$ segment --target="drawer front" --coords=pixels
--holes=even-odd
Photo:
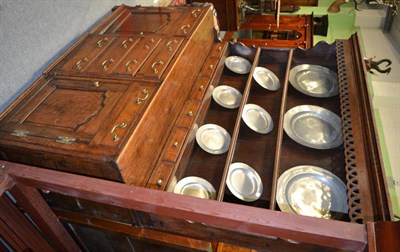
[[[160,45],[155,51],[148,59],[143,66],[139,71],[137,75],[138,78],[154,80],[155,81],[162,81],[162,75],[165,71],[182,43],[183,39],[181,38],[170,38],[172,39],[163,40]]]
[[[139,39],[138,37],[128,36],[123,36],[115,39],[113,44],[109,47],[105,53],[96,60],[87,68],[86,72],[90,73],[99,74],[111,74],[115,68],[119,65],[124,58],[135,46],[138,43]]]
[[[211,50],[210,55],[209,57],[214,58],[221,58],[223,54],[226,50],[227,46],[227,43],[219,42],[221,43],[216,43]]]
[[[198,110],[200,106],[200,102],[198,101],[192,100],[188,100],[185,105],[179,118],[176,124],[177,127],[188,128],[190,128],[197,114]]]
[[[86,39],[71,52],[66,58],[61,61],[60,66],[56,67],[59,71],[73,73],[81,73],[87,70],[90,65],[96,60],[98,56],[102,53],[111,45],[115,38],[111,36],[93,36]]]
[[[115,75],[126,75],[135,76],[140,68],[159,44],[162,38],[155,36],[143,36],[145,37],[140,37],[139,41],[135,45],[133,49],[129,51],[125,57],[116,68],[115,67],[112,73]]]
[[[167,143],[167,145],[165,151],[163,155],[163,160],[167,161],[176,162],[178,156],[183,145],[185,139],[187,135],[188,131],[187,129],[179,128],[175,128],[172,133]]]
[[[115,147],[121,145],[129,134],[130,131],[134,130],[142,113],[151,101],[153,97],[156,90],[155,86],[148,85],[144,86],[137,83],[133,83],[129,89],[119,102],[122,104],[123,109],[116,119],[113,122],[113,124],[109,124],[104,127],[103,128],[96,137],[94,142],[101,139],[101,144],[103,145]]]
[[[203,12],[205,10],[201,8],[189,8],[184,19],[182,20],[180,25],[176,27],[178,28],[175,33],[175,36],[183,36],[185,37],[192,33],[196,26],[197,21]]]
[[[147,186],[145,186],[152,189],[161,190],[165,190],[170,176],[174,168],[175,163],[164,161],[161,162],[161,163],[156,166],[151,177],[148,182]],[[171,184],[173,184],[172,188],[176,183],[177,182]],[[172,190],[173,192],[173,187]]]
[[[200,76],[203,78],[211,78],[211,77],[215,71],[216,70],[219,59],[220,58],[208,58],[203,67],[200,73]]]
[[[190,94],[190,98],[197,101],[201,101],[203,99],[204,95],[205,94],[209,84],[209,79],[201,79],[197,80],[192,89]]]

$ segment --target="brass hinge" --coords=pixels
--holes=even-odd
[[[67,144],[71,144],[77,140],[75,138],[71,138],[66,136],[60,136],[59,135],[58,140],[55,141],[58,143]]]
[[[14,130],[11,134],[11,135],[21,137],[26,137],[29,132],[30,131],[22,130]]]

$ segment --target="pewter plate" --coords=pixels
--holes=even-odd
[[[334,148],[341,145],[343,143],[341,129],[341,120],[336,114],[324,108],[313,105],[301,105],[292,108],[285,113],[283,127],[288,136],[299,144],[312,148],[319,149],[327,149]]]
[[[308,165],[303,165],[299,166],[293,167],[286,171],[278,178],[276,199],[278,205],[283,212],[290,212],[302,215],[330,219],[347,212],[348,210],[346,188],[345,184],[334,174],[320,167]]]
[[[249,73],[251,68],[251,64],[247,59],[237,56],[230,56],[225,59],[225,65],[232,71],[239,74],[247,74]]]
[[[266,68],[262,67],[256,67],[253,74],[253,77],[259,85],[268,90],[275,91],[279,89],[280,87],[280,82],[278,78],[273,72]]]
[[[262,181],[260,177],[256,171],[251,167],[245,163],[237,162],[230,165],[228,173],[226,182],[229,189],[232,193],[234,195],[241,200],[248,202],[254,201],[260,198],[263,190],[263,186]]]
[[[317,65],[302,64],[295,67],[290,70],[289,76],[289,80],[293,87],[302,93],[314,97],[329,97],[337,95],[339,93],[337,73],[325,67]]]
[[[202,178],[194,176],[190,176],[182,179],[178,182],[174,188],[174,193],[179,194],[191,196],[199,198],[208,199],[215,199],[216,197],[216,191],[212,184],[210,183],[206,180]]]
[[[232,109],[239,108],[242,97],[241,93],[236,89],[232,87],[224,85],[220,85],[214,89],[212,95],[214,100],[220,105],[226,108]]]
[[[229,143],[230,145],[231,138],[228,132],[223,128],[218,125],[214,124],[205,124],[198,129],[196,133],[196,140],[200,147],[205,151],[211,154],[222,154],[226,152],[229,148]]]
[[[255,104],[246,104],[243,109],[242,115],[242,119],[243,119],[247,126],[256,132],[263,134],[266,134],[272,131],[273,127],[273,122],[271,117],[267,111],[266,111],[261,107]]]

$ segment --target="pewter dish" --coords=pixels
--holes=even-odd
[[[251,64],[247,59],[237,56],[230,56],[225,59],[225,65],[232,71],[239,74],[247,74],[249,73],[251,68]]]
[[[214,89],[212,95],[214,100],[220,105],[226,108],[232,109],[239,108],[242,97],[241,93],[236,89],[232,87],[224,85],[220,85]]]
[[[223,128],[218,125],[214,124],[205,124],[198,129],[196,133],[196,140],[200,147],[205,151],[211,154],[222,154],[226,152],[229,148],[231,138],[228,132]]]
[[[248,202],[252,202],[260,198],[263,190],[263,186],[262,181],[260,177],[256,171],[251,167],[245,163],[237,162],[230,165],[228,173],[226,182],[229,189],[232,193],[234,195],[241,200]]]
[[[345,184],[334,174],[320,167],[308,165],[301,165],[299,166],[293,167],[286,171],[278,178],[276,199],[279,207],[283,212],[290,212],[307,216],[330,219],[347,212],[348,210],[346,188]]]
[[[331,97],[336,95],[339,93],[337,73],[325,67],[317,65],[302,64],[295,67],[290,70],[289,76],[289,80],[292,86],[299,91],[304,94],[314,97]]]
[[[208,199],[215,199],[216,197],[216,191],[212,184],[210,183],[206,180],[202,178],[194,176],[190,176],[182,179],[178,182],[174,188],[174,193],[179,194],[191,196],[199,198]]]
[[[341,119],[334,113],[324,108],[313,105],[301,105],[292,108],[285,113],[284,118],[283,127],[288,136],[299,144],[312,148],[319,149],[327,149],[334,148],[341,145],[343,143],[341,129]]]
[[[273,127],[273,122],[271,117],[267,111],[266,111],[261,107],[255,104],[246,104],[243,109],[242,115],[242,119],[243,119],[247,126],[256,132],[263,134],[266,134],[272,131]]]
[[[273,72],[266,68],[262,67],[256,67],[253,74],[253,77],[259,85],[268,90],[275,91],[279,89],[280,87],[280,82],[278,78]]]

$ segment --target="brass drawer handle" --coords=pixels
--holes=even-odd
[[[97,88],[97,87],[101,86],[100,85],[99,81],[94,81],[93,80],[92,85]]]
[[[189,117],[192,117],[193,115],[193,111],[189,111],[186,115]]]
[[[115,60],[111,58],[112,59],[110,59],[103,61],[102,65],[101,63],[103,70],[108,70],[109,65],[113,63]]]
[[[117,128],[125,128],[127,127],[127,123],[123,122],[121,123],[113,126],[113,127],[110,133],[111,133],[112,137],[113,137],[113,141],[117,141],[119,140],[119,136],[116,134],[114,134],[114,132],[116,129]]]
[[[129,73],[132,69],[132,67],[128,65],[132,63],[132,64],[136,64],[139,62],[135,59],[134,59],[130,61],[128,61],[125,65],[125,66],[128,72],[129,70]]]
[[[125,40],[121,43],[123,48],[127,48],[128,47],[127,44],[133,42],[133,40],[134,39],[130,38]]]
[[[204,90],[204,86],[202,84],[199,88],[200,91],[203,91]]]
[[[162,60],[159,61],[155,62],[154,62],[151,67],[154,73],[158,73],[158,71],[156,67],[156,65],[160,65],[164,64]]]
[[[173,144],[173,147],[176,148],[180,145],[179,144],[176,140]]]
[[[197,10],[193,10],[191,13],[193,17],[197,18],[197,13],[202,11],[199,9],[195,9]]]
[[[97,40],[96,46],[99,48],[103,47],[103,45],[104,45],[108,42],[108,38],[106,37],[102,39],[98,41]]]
[[[183,26],[179,29],[182,30],[184,34],[187,34],[187,29],[191,28],[190,24],[188,24]]]
[[[173,49],[171,44],[174,43],[176,44],[177,42],[177,40],[173,39],[175,40],[171,40],[166,44],[166,48],[167,47],[169,51],[173,51],[171,50]]]
[[[75,64],[73,68],[77,70],[81,70],[82,66],[80,65],[86,62],[88,62],[89,59],[86,57],[85,58],[78,60],[76,64]]]
[[[141,98],[137,98],[136,103],[136,104],[140,104],[148,98],[149,94],[148,90],[147,89],[143,89],[142,92],[145,96],[146,97]]]

